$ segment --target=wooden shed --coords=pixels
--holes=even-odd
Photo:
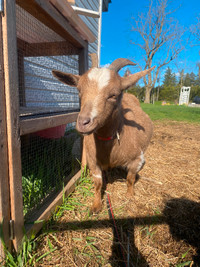
[[[72,132],[66,137],[66,128],[75,122],[79,109],[79,100],[77,91],[57,81],[51,74],[52,68],[76,74],[81,74],[85,72],[90,64],[89,53],[97,53],[100,57],[101,17],[102,11],[107,11],[109,0],[41,0],[0,0],[0,125],[0,218],[4,241],[7,248],[14,247],[17,251],[23,236],[24,220],[24,202],[23,179],[32,179],[32,174],[25,178],[23,172],[23,161],[34,163],[34,168],[42,175],[48,173],[49,166],[45,166],[45,171],[40,169],[37,165],[41,158],[36,158],[35,153],[39,151],[43,156],[42,160],[52,165],[57,161],[56,157],[48,159],[44,158],[56,152],[57,139],[62,141],[57,154],[62,155],[61,161],[66,165],[64,160],[69,153],[63,149],[62,144],[68,144],[69,136],[75,136]],[[31,218],[32,222],[26,229],[33,229],[37,231],[42,227],[42,223],[35,224],[35,221],[47,219],[52,210],[62,199],[63,189],[53,182],[51,188],[55,189],[46,193],[48,200],[41,199],[39,207],[35,209]],[[73,189],[76,181],[80,176],[80,172],[72,165],[67,173],[62,172],[62,182],[66,193]],[[72,151],[78,146],[80,142],[69,143]],[[56,171],[61,172],[54,167],[54,180],[58,180]],[[43,142],[47,147],[47,155],[44,155]],[[0,240],[0,251],[3,256],[3,244]],[[37,191],[35,199],[40,197]]]

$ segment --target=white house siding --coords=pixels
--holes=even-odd
[[[70,72],[78,75],[78,58],[75,56],[67,57],[69,56],[53,56],[51,57],[30,57],[25,58],[24,63],[25,70],[26,106],[29,107],[56,107],[68,109],[79,109],[79,100],[77,91],[75,88],[69,87],[60,82],[56,79],[54,79],[51,73],[52,69],[57,69],[66,72]]]
[[[93,43],[89,43],[88,49],[89,53],[98,53],[98,32],[100,20],[100,18],[94,18],[87,16],[80,15],[80,17],[92,32],[96,38],[95,42]],[[100,0],[76,0],[76,6],[79,7],[99,12]],[[89,66],[91,67],[91,61],[90,57],[88,58],[89,62]]]
[[[79,67],[78,66],[78,56],[48,56],[43,57],[24,57],[24,82],[25,92],[23,96],[25,99],[25,106],[28,108],[38,107],[55,109],[53,108],[75,109],[79,108],[79,102],[78,93],[76,89],[67,86],[56,80],[52,75],[51,70],[55,69],[76,74],[78,74]],[[21,8],[18,5],[16,9],[17,33],[17,37],[27,42],[34,43],[45,42],[60,41],[65,40],[55,33]],[[98,53],[98,40],[99,18],[94,18],[80,15],[81,18],[93,33],[97,40],[93,43],[89,44],[89,53]],[[76,0],[76,6],[96,11],[99,11],[99,0]],[[91,61],[89,57],[89,66],[91,66]]]

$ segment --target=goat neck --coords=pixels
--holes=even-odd
[[[122,109],[121,104],[120,107],[119,107],[113,111],[113,113],[108,117],[103,126],[96,130],[95,132],[95,136],[98,137],[107,138],[111,137],[111,139],[113,139],[115,138],[117,133],[121,133],[123,124]]]

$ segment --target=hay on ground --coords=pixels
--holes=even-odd
[[[141,267],[145,266],[160,267],[175,266],[186,263],[178,266],[200,266],[200,192],[200,125],[172,122],[156,122],[152,141],[146,153],[146,163],[135,186],[135,195],[131,200],[126,198],[126,184],[121,171],[115,170],[108,173],[108,183],[106,189],[110,194],[116,221],[126,257],[129,249],[130,265]],[[101,213],[95,216],[89,216],[88,212],[93,197],[86,194],[88,186],[86,183],[81,189],[77,189],[71,197],[74,210],[65,210],[62,217],[49,224],[50,233],[40,237],[40,244],[37,249],[41,255],[50,250],[49,241],[56,250],[48,256],[44,258],[35,266],[122,266],[122,258],[117,250],[118,242],[113,236],[112,224],[109,220],[106,204],[106,193],[103,198],[103,209]]]

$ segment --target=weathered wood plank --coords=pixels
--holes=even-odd
[[[61,205],[63,200],[63,193],[67,196],[72,192],[74,191],[76,184],[80,178],[81,176],[81,169],[78,173],[73,176],[64,188],[60,192],[54,200],[46,204],[47,208],[44,207],[37,211],[39,212],[32,218],[30,220],[34,222],[35,221],[41,222],[39,223],[25,225],[27,235],[30,236],[32,232],[33,233],[36,234],[42,228],[44,221],[48,220],[57,206]]]
[[[76,120],[78,115],[78,112],[74,112],[72,113],[63,114],[57,115],[45,116],[27,119],[21,119],[20,122],[20,135],[23,135],[36,132],[42,130],[62,125],[77,121]]]
[[[3,46],[4,66],[5,88],[6,107],[7,123],[7,134],[9,171],[10,191],[11,219],[14,220],[14,233],[15,237],[13,243],[15,249],[18,250],[21,240],[23,236],[23,227],[24,223],[23,216],[22,184],[21,163],[20,143],[19,126],[19,102],[18,79],[18,63],[17,56],[16,33],[15,3],[15,1],[11,0],[5,0],[4,3],[4,15],[2,18]]]
[[[50,0],[50,1],[60,12],[64,17],[66,17],[73,26],[81,35],[83,39],[87,41],[92,43],[94,42],[96,38],[87,26],[75,12],[71,6],[67,1],[68,0]]]
[[[89,9],[77,7],[78,6],[73,6],[73,10],[77,13],[75,14],[83,15],[88,17],[99,18],[100,16],[99,12]]]
[[[88,69],[88,46],[86,46],[86,47],[80,50],[79,57],[79,74],[81,75],[85,73]],[[86,159],[86,154],[84,140],[84,136],[81,140],[81,159],[82,167],[85,168],[83,167],[87,164]]]
[[[69,4],[70,3],[71,5],[75,5],[75,0],[67,0]]]
[[[20,107],[20,114],[21,118],[19,119],[23,120],[27,118],[28,119],[35,117],[35,118],[40,116],[47,116],[45,117],[52,115],[50,116],[57,115],[66,114],[74,112],[79,112],[79,109],[66,109],[62,107]]]
[[[11,243],[9,239],[9,231],[10,211],[9,191],[9,187],[8,160],[7,141],[6,118],[6,106],[5,98],[4,75],[3,52],[2,27],[1,15],[0,17],[0,167],[0,222],[0,227],[2,227],[3,233],[3,238],[6,246],[9,250],[11,247]],[[4,249],[1,238],[0,241],[0,254],[1,260],[4,256]]]
[[[78,33],[69,23],[65,18],[61,16],[59,12],[50,4],[48,0],[42,0],[44,1],[36,0],[16,0],[17,4],[28,12],[33,16],[50,28],[66,40],[73,44],[75,46],[79,48],[83,47],[85,43],[85,42]]]
[[[79,57],[79,74],[81,75],[85,73],[88,69],[88,46],[85,47],[81,49],[80,48]]]

